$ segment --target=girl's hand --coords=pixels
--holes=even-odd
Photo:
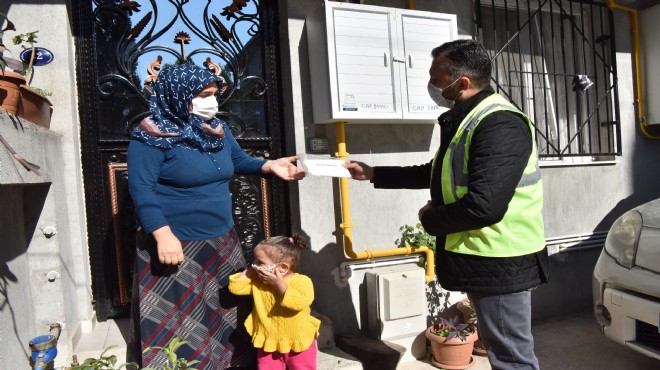
[[[256,271],[258,273],[259,277],[264,284],[274,287],[278,293],[282,296],[288,287],[288,286],[284,281],[283,276],[279,268],[275,268],[273,272],[269,272],[264,269]]]

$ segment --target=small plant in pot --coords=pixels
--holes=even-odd
[[[395,241],[400,246],[409,245],[413,247],[420,247],[424,246],[428,247],[435,252],[436,242],[436,237],[427,233],[421,224],[422,223],[418,223],[413,226],[406,224],[400,227],[399,231],[401,232],[401,238]]]
[[[30,49],[30,54],[29,61],[26,68],[18,73],[26,75],[26,84],[21,86],[21,103],[18,108],[17,115],[28,120],[33,122],[42,127],[49,128],[52,114],[52,104],[46,96],[53,95],[42,89],[29,86],[34,72],[34,63],[37,56],[36,48],[37,38],[37,31],[25,33],[14,36],[12,40],[15,45],[21,45],[25,49]]]
[[[474,360],[472,356],[473,344],[478,337],[475,324],[469,323],[465,323],[460,320],[459,315],[449,319],[441,318],[440,322],[433,325],[428,328],[425,334],[430,343],[432,356],[431,363],[438,368],[447,369],[466,369],[470,367],[474,364]]]
[[[12,115],[16,115],[20,104],[20,86],[25,83],[25,79],[23,75],[9,70],[7,67],[14,69],[23,69],[23,63],[17,60],[4,55],[7,50],[3,42],[3,37],[6,31],[15,31],[15,26],[4,14],[0,13],[0,70],[1,74],[0,79],[0,106]]]

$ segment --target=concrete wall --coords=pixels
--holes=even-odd
[[[633,103],[631,45],[627,13],[616,12],[618,80],[621,116],[623,154],[610,164],[583,166],[546,166],[542,168],[545,198],[544,213],[547,237],[561,237],[607,230],[612,221],[626,210],[660,195],[660,177],[651,164],[660,153],[660,143],[643,138],[636,126]],[[300,212],[297,226],[310,237],[313,252],[305,257],[303,270],[314,278],[317,294],[314,308],[333,319],[336,332],[356,331],[364,327],[364,269],[344,283],[337,281],[338,265],[343,259],[338,181],[328,178],[310,177],[299,183],[297,200]],[[282,23],[284,91],[292,91],[285,106],[286,121],[292,124],[287,128],[295,145],[290,152],[309,153],[309,139],[313,137],[327,138],[330,146],[328,153],[336,152],[335,125],[315,125],[313,121],[305,17],[320,6],[320,0],[290,0],[281,4]],[[374,190],[370,183],[351,181],[349,187],[355,251],[392,248],[399,235],[399,226],[417,222],[417,212],[429,197],[426,190]],[[407,124],[367,125],[351,124],[346,126],[346,141],[350,159],[363,161],[373,165],[406,165],[426,163],[434,154],[439,144],[439,130],[437,125],[413,125]],[[594,264],[600,252],[600,246],[585,250],[568,250],[552,255],[552,283],[536,290],[534,297],[534,318],[540,318],[588,309],[591,305],[590,280]],[[458,14],[459,37],[472,37],[474,31],[472,3],[467,1],[430,1],[417,0],[415,9]],[[407,8],[408,1],[365,1],[366,4]],[[448,304],[456,300],[452,297],[445,297]]]
[[[57,366],[65,363],[75,336],[89,326],[92,313],[89,267],[86,242],[75,77],[74,51],[69,19],[63,0],[17,0],[0,3],[0,10],[12,19],[21,33],[39,29],[39,45],[54,51],[55,62],[36,69],[33,85],[53,91],[54,112],[50,131],[39,129],[29,123],[15,123],[5,114],[0,116],[0,133],[20,153],[43,168],[43,178],[26,171],[0,147],[0,201],[4,210],[0,226],[3,237],[0,262],[0,368],[18,368],[27,363],[27,342],[36,335],[46,333],[49,322],[60,321],[65,323]],[[546,200],[544,213],[548,238],[607,230],[612,221],[626,210],[659,195],[660,177],[654,169],[660,150],[660,144],[641,136],[634,116],[631,47],[628,16],[619,10],[616,14],[617,58],[623,153],[612,165],[546,167],[542,169]],[[355,332],[365,325],[364,269],[347,279],[340,278],[339,264],[345,260],[342,249],[338,182],[332,179],[310,177],[296,185],[293,198],[294,227],[310,236],[312,251],[304,256],[302,270],[314,278],[317,295],[314,307],[333,320],[336,332]],[[283,77],[284,107],[289,152],[309,153],[308,140],[313,137],[327,138],[334,154],[335,130],[334,125],[315,125],[312,121],[311,94],[305,25],[305,17],[320,5],[320,0],[291,0],[280,2]],[[393,248],[399,236],[399,226],[416,222],[417,210],[429,199],[426,191],[374,190],[369,183],[349,182],[354,250]],[[439,134],[436,125],[349,125],[346,134],[350,158],[376,165],[405,165],[428,162],[438,146]],[[553,275],[551,284],[538,288],[534,295],[534,317],[546,317],[590,308],[590,273],[601,249],[563,251],[552,256]],[[471,37],[474,32],[472,3],[468,1],[416,0],[416,9],[458,14],[458,30],[461,37]],[[367,4],[407,8],[407,0],[371,0]],[[444,308],[457,299],[442,292]],[[43,232],[50,225],[58,232],[48,239]],[[6,45],[12,36],[10,31],[5,37]],[[8,44],[17,55],[19,50]]]
[[[660,30],[660,26],[657,22],[660,16],[660,5],[657,5],[639,12],[640,34],[640,42],[643,52],[642,56],[643,70],[643,78],[645,101],[647,122],[654,124],[660,124],[660,107],[657,103],[660,99],[660,87],[656,81],[660,81],[660,67],[657,62],[660,58],[660,46],[657,41],[656,36]]]
[[[48,334],[48,324],[57,321],[64,323],[56,365],[69,363],[73,338],[83,330],[89,330],[93,313],[86,233],[80,154],[73,39],[65,0],[17,0],[8,3],[2,2],[0,9],[15,25],[18,31],[5,33],[4,42],[15,58],[22,49],[12,44],[11,39],[15,34],[38,30],[38,46],[44,47],[55,53],[54,61],[49,65],[35,68],[32,85],[48,90],[54,94],[50,98],[54,111],[50,130],[40,129],[28,122],[12,121],[3,110],[0,119],[0,132],[15,149],[27,159],[41,166],[45,176],[39,177],[27,172],[0,146],[0,201],[3,206],[2,226],[3,244],[8,243],[0,251],[0,279],[4,286],[0,298],[5,304],[1,307],[0,368],[27,368],[28,341],[37,335]],[[48,239],[42,231],[49,226],[57,233]],[[47,272],[52,272],[53,282],[46,278]]]

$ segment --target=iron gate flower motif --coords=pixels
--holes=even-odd
[[[250,72],[250,43],[260,32],[259,16],[261,5],[259,0],[210,0],[200,9],[200,3],[187,0],[170,0],[166,1],[148,0],[137,1],[123,0],[93,0],[95,21],[98,31],[108,39],[117,39],[116,32],[122,32],[120,41],[116,43],[114,68],[99,77],[99,89],[102,98],[108,98],[116,94],[128,94],[138,96],[145,110],[122,117],[127,132],[149,114],[148,97],[151,92],[150,86],[156,79],[160,68],[170,64],[189,63],[198,64],[193,60],[198,58],[205,67],[222,78],[224,84],[218,97],[221,117],[227,121],[235,136],[242,137],[246,127],[245,123],[239,115],[230,113],[229,102],[239,94],[256,100],[265,94],[267,85],[263,78]],[[176,27],[186,27],[171,38],[165,36]],[[158,53],[147,63],[139,63],[141,56],[143,61],[152,53]],[[192,50],[186,50],[185,45],[190,45]]]

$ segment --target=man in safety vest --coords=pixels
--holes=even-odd
[[[439,116],[441,132],[440,149],[428,164],[407,167],[369,166],[361,162],[346,162],[353,179],[371,181],[376,188],[400,188],[417,189],[430,187],[431,200],[419,210],[419,218],[425,230],[436,237],[436,268],[438,280],[444,289],[466,292],[476,312],[480,338],[487,349],[492,369],[539,369],[538,360],[534,352],[531,328],[531,289],[547,281],[549,261],[545,244],[542,214],[543,192],[535,142],[535,130],[530,119],[489,86],[492,68],[489,56],[481,44],[471,40],[459,40],[443,44],[432,51],[433,62],[430,69],[429,94],[437,104],[451,109]]]

